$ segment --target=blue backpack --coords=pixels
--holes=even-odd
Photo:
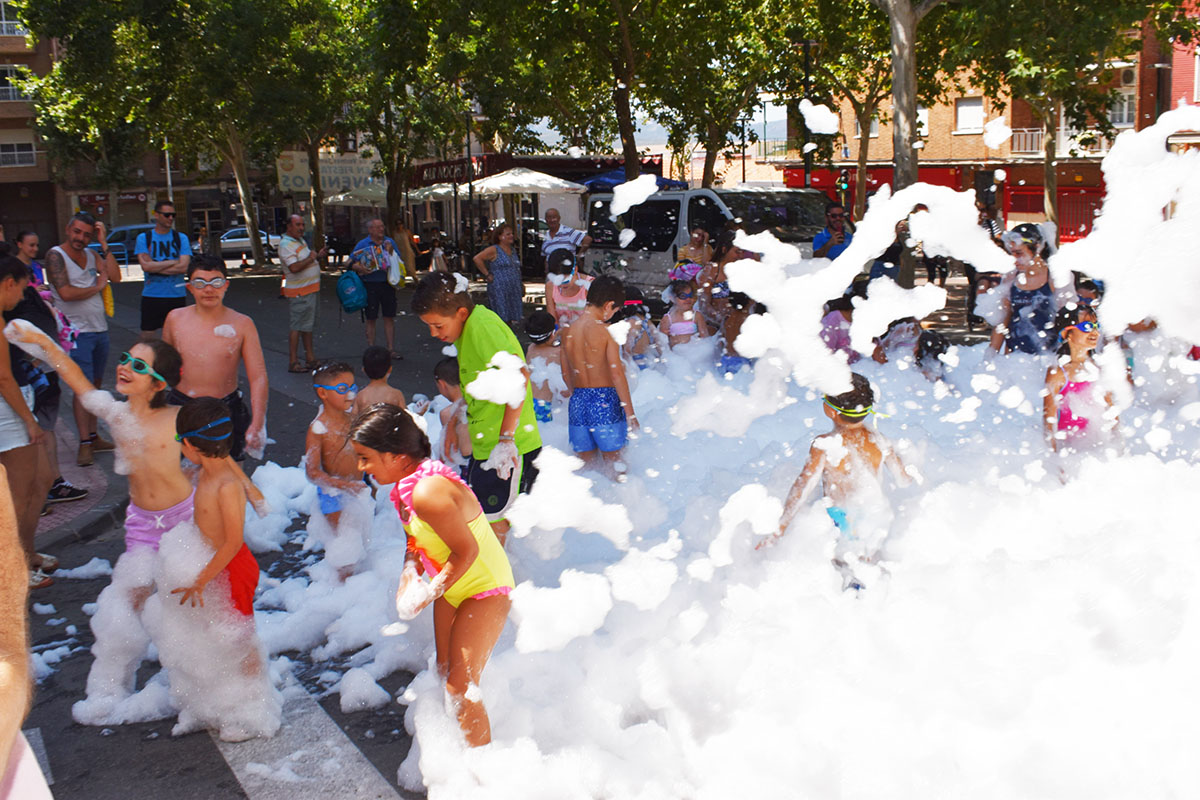
[[[352,270],[347,270],[337,279],[336,293],[343,310],[347,313],[353,313],[365,309],[367,305],[367,294],[365,286],[359,275]]]

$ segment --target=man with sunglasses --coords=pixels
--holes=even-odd
[[[174,229],[176,212],[173,203],[168,200],[160,200],[155,205],[153,230],[138,234],[134,252],[145,276],[141,302],[141,328],[143,340],[156,337],[170,311],[186,305],[185,275],[192,256],[189,240]]]
[[[851,243],[852,235],[846,226],[846,209],[838,203],[832,203],[826,207],[826,227],[813,238],[813,256],[819,258],[836,259]]]
[[[247,451],[260,454],[265,442],[265,415],[269,392],[268,377],[258,332],[251,318],[225,306],[223,300],[229,285],[224,260],[208,256],[199,256],[191,260],[187,273],[187,288],[196,303],[168,313],[163,329],[163,340],[177,349],[183,360],[182,379],[169,395],[168,402],[181,406],[193,397],[219,397],[228,407],[233,426],[232,457],[240,462]],[[244,365],[250,388],[250,406],[248,410],[238,383],[240,365]]]

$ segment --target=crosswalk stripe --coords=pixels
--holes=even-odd
[[[54,782],[43,737],[39,726],[22,731],[30,748],[34,754],[47,784],[52,786]]]
[[[390,800],[401,796],[359,750],[327,713],[306,691],[293,689],[286,693],[282,728],[272,739],[256,739],[240,743],[223,742],[213,736],[219,750],[232,770],[249,800],[343,800]]]

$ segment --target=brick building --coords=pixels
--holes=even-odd
[[[974,189],[982,197],[993,196],[1002,220],[1010,227],[1020,222],[1045,220],[1044,203],[1043,131],[1029,104],[1017,99],[1002,105],[993,104],[978,90],[969,88],[932,107],[918,109],[920,180],[961,190]],[[1099,163],[1111,144],[1094,129],[1074,130],[1061,117],[1057,126],[1056,161],[1060,236],[1064,241],[1086,236],[1105,189]],[[1173,95],[1171,44],[1163,46],[1152,37],[1147,37],[1140,51],[1110,65],[1111,87],[1118,95],[1109,109],[1109,119],[1118,131],[1148,127],[1169,107]],[[850,186],[843,200],[853,203],[861,136],[849,101],[843,101],[837,110],[842,124],[831,164],[814,166],[810,185],[839,198],[838,179],[844,170]],[[892,130],[889,123],[876,121],[868,133],[867,193],[892,182]],[[803,162],[798,124],[790,119],[788,142],[766,142],[760,150],[760,160],[782,162],[787,186],[805,186]],[[985,144],[985,125],[998,119],[1013,130],[1012,137],[992,148]],[[890,99],[881,106],[881,117],[886,121],[890,115]]]

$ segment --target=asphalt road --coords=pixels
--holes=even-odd
[[[30,601],[55,606],[53,614],[31,614],[32,641],[36,652],[70,652],[37,688],[34,706],[24,726],[36,749],[43,749],[55,798],[87,800],[142,798],[251,798],[285,796],[291,800],[321,797],[413,797],[396,789],[396,771],[411,745],[403,725],[403,707],[393,704],[377,711],[341,714],[335,696],[322,700],[316,676],[326,669],[339,669],[339,662],[312,665],[299,653],[286,654],[298,663],[294,672],[361,756],[360,770],[374,768],[395,791],[381,792],[348,767],[343,781],[331,786],[286,783],[269,786],[243,782],[207,732],[171,738],[172,720],[99,729],[73,723],[70,706],[83,697],[93,641],[83,605],[94,601],[109,579],[63,580],[34,594]],[[287,303],[279,295],[278,276],[234,277],[226,303],[254,318],[262,341],[271,383],[267,430],[276,443],[268,448],[266,458],[284,465],[296,465],[302,455],[305,430],[318,408],[308,375],[287,373]],[[412,290],[400,290],[396,343],[404,359],[396,361],[391,382],[408,395],[434,393],[432,371],[444,348],[407,309]],[[317,357],[342,359],[359,369],[366,338],[358,315],[342,315],[334,297],[332,276],[325,277],[316,341]],[[91,538],[80,541],[59,531],[59,542],[46,548],[66,566],[81,565],[96,556],[114,563],[123,550],[123,530],[119,524],[85,525],[87,514],[67,524],[74,529],[89,528]],[[129,347],[137,337],[140,282],[116,287],[117,313],[111,321],[114,354]],[[258,557],[262,569],[272,576],[285,576],[298,568],[297,546],[290,546],[282,552]],[[398,672],[380,683],[397,694],[413,676]],[[109,496],[122,501],[123,480],[109,474]],[[96,469],[111,470],[111,459],[98,455]],[[154,664],[143,666],[138,685],[158,668]],[[107,382],[110,386],[116,358],[111,359]]]

